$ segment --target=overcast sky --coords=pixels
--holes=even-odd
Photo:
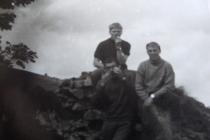
[[[10,40],[15,43],[22,42],[26,44],[32,49],[38,52],[38,59],[36,63],[28,66],[27,70],[42,74],[47,73],[51,76],[61,78],[78,77],[82,71],[91,71],[95,68],[92,66],[93,60],[93,56],[95,49],[99,42],[109,37],[108,29],[108,25],[113,22],[119,22],[124,26],[122,38],[132,44],[131,54],[128,60],[128,68],[136,70],[140,62],[147,59],[145,48],[146,43],[153,41],[158,42],[162,48],[161,56],[173,65],[176,75],[176,86],[184,86],[188,94],[210,106],[210,15],[210,0],[131,0],[103,0],[40,0],[24,8],[16,8],[17,18],[12,31],[1,33],[4,40]]]

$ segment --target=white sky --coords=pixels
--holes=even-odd
[[[156,41],[162,46],[162,57],[173,65],[176,75],[176,82],[177,86],[184,86],[188,93],[192,96],[210,106],[210,52],[210,0],[131,0],[104,0],[41,0],[32,4],[25,8],[17,8],[16,12],[18,16],[12,30],[8,32],[2,32],[3,39],[15,42],[23,42],[38,53],[39,58],[36,63],[28,66],[26,69],[41,74],[48,73],[48,75],[60,78],[78,77],[82,71],[91,71],[95,68],[92,65],[94,50],[99,42],[108,38],[108,25],[113,22],[119,22],[123,25],[124,29],[122,38],[131,43],[131,54],[128,60],[128,65],[130,69],[136,70],[140,62],[147,59],[145,48],[145,44],[151,41]]]

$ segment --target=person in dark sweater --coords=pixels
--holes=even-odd
[[[121,74],[117,73],[117,74],[112,71],[111,71],[103,77],[98,83],[96,89],[96,94],[93,100],[93,105],[104,113],[104,121],[102,129],[100,134],[99,135],[99,139],[102,140],[127,140],[131,131],[132,126],[135,115],[137,109],[136,98],[135,90],[131,85],[126,79],[122,73]]]

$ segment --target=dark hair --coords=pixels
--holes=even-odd
[[[116,73],[112,71],[109,71],[108,74],[109,75],[107,75],[101,79],[98,83],[99,88],[103,88],[107,86],[109,87],[111,85],[109,84],[114,85],[117,83],[121,83],[125,81],[124,76],[122,74]]]
[[[122,24],[115,22],[117,23],[111,23],[113,24],[109,25],[109,30],[112,30],[114,28],[118,28],[122,30],[123,29],[121,25]]]
[[[106,82],[105,81],[104,88],[104,92],[107,93],[112,93],[119,92],[123,87],[124,89],[125,83],[126,82],[122,79],[123,78],[118,75],[119,74],[112,73],[108,76],[110,76]]]
[[[148,42],[150,43],[146,44],[146,48],[148,48],[150,46],[157,46],[159,49],[160,51],[161,49],[160,45],[156,42]]]

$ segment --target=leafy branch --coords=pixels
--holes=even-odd
[[[14,67],[16,65],[22,67],[20,68],[25,68],[25,64],[28,64],[30,62],[34,63],[36,58],[38,58],[37,55],[37,53],[33,51],[24,44],[22,43],[15,44],[11,44],[11,43],[7,41],[5,47],[0,46],[0,64],[1,64],[8,67]]]

